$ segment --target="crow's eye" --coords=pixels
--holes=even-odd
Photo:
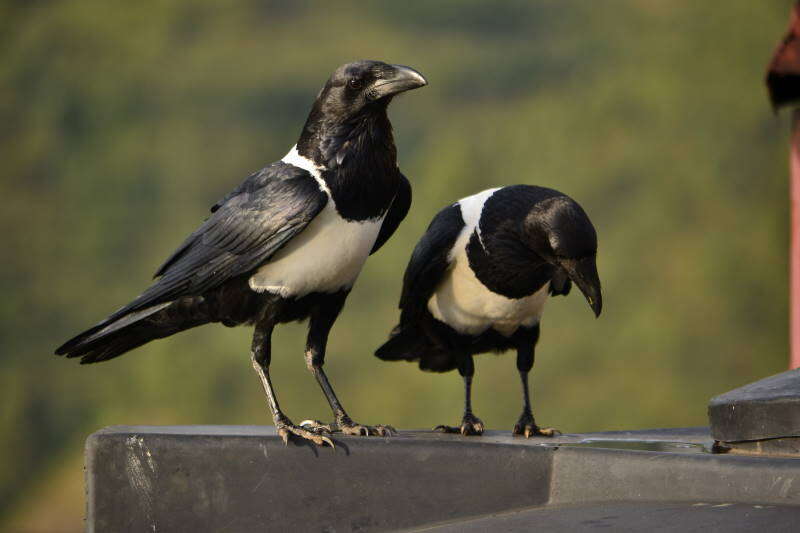
[[[353,78],[349,80],[348,85],[350,88],[355,89],[359,89],[362,87],[362,83],[361,79]]]

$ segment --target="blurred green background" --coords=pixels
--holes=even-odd
[[[248,361],[250,330],[210,326],[148,345],[112,362],[84,367],[51,355],[57,345],[122,305],[145,288],[156,266],[201,222],[214,202],[254,170],[283,156],[295,141],[317,92],[336,65],[368,57],[410,65],[424,73],[431,85],[397,99],[390,108],[402,168],[415,187],[412,212],[391,241],[368,263],[331,335],[326,368],[345,406],[358,421],[419,429],[460,420],[462,393],[458,374],[423,374],[413,364],[381,362],[371,355],[394,323],[402,273],[411,249],[436,211],[458,198],[492,186],[525,182],[558,188],[576,198],[592,217],[600,236],[599,266],[605,292],[604,314],[596,321],[580,294],[549,302],[533,375],[534,410],[540,423],[572,432],[706,424],[705,405],[711,396],[787,368],[787,118],[771,114],[762,80],[766,64],[785,28],[791,0],[714,2],[641,0],[585,1],[293,2],[150,1],[131,3],[84,0],[79,2],[7,1],[0,3],[0,183],[2,238],[0,321],[0,523],[12,531],[81,531],[83,526],[82,442],[91,431],[112,424],[271,424],[262,391]],[[281,402],[290,417],[330,419],[326,402],[303,362],[305,325],[289,325],[277,331],[272,373]],[[510,430],[522,407],[513,355],[478,357],[474,396],[475,411],[493,429]]]

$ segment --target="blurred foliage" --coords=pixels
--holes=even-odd
[[[787,361],[787,118],[771,115],[762,81],[766,62],[785,27],[790,1],[662,2],[656,0],[570,1],[309,2],[239,1],[70,2],[19,0],[0,2],[0,185],[3,259],[0,263],[0,384],[3,406],[0,422],[0,517],[22,531],[79,531],[82,512],[81,442],[90,431],[111,424],[271,424],[260,386],[248,363],[249,330],[211,326],[156,342],[112,362],[85,367],[51,356],[57,344],[108,314],[144,289],[155,267],[206,216],[208,207],[253,170],[281,157],[295,141],[312,100],[332,69],[348,60],[374,58],[411,65],[427,75],[430,86],[397,99],[391,108],[401,167],[413,183],[415,200],[409,217],[386,247],[370,260],[331,336],[327,369],[344,403],[356,420],[416,429],[459,420],[462,383],[456,374],[425,374],[410,364],[380,362],[371,355],[394,324],[402,271],[411,249],[435,211],[460,197],[501,184],[528,183],[556,187],[583,204],[599,231],[605,310],[596,321],[579,294],[549,302],[533,378],[534,408],[540,422],[569,432],[706,424],[705,405],[710,396],[784,369]],[[273,376],[282,404],[293,418],[330,418],[326,402],[303,364],[304,325],[289,325],[277,331]],[[513,356],[477,358],[474,406],[491,428],[510,430],[522,406]]]

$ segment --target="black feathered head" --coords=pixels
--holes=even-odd
[[[340,66],[332,75],[318,96],[317,101],[323,113],[343,119],[357,115],[363,108],[379,105],[385,106],[395,94],[425,86],[428,82],[420,73],[410,67],[389,64],[379,61],[363,60]]]
[[[585,296],[595,314],[599,315],[602,309],[602,299],[601,286],[596,266],[597,236],[594,226],[581,206],[567,196],[555,196],[540,201],[531,209],[524,222],[525,233],[531,249],[549,263],[564,270]]]
[[[399,93],[425,86],[428,82],[420,73],[409,67],[370,60],[363,60],[343,65],[336,69],[318,95],[312,108],[298,143],[298,149],[301,154],[310,156],[319,163],[329,161],[356,128],[361,124],[369,122],[385,121],[377,127],[390,137],[391,133],[386,114],[386,107],[393,97]]]

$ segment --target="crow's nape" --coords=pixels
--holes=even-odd
[[[179,332],[214,321],[206,303],[202,297],[184,298],[145,310],[128,314],[110,322],[104,322],[76,336],[57,349],[55,353],[70,358],[81,357],[81,364],[88,364],[109,360],[156,339],[167,337]]]

